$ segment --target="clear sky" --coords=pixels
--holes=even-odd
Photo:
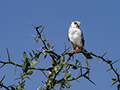
[[[45,33],[46,38],[49,38],[49,41],[51,45],[55,45],[55,52],[60,54],[63,52],[64,48],[64,43],[65,41],[68,48],[70,45],[69,40],[68,42],[67,34],[70,24],[71,20],[77,20],[81,22],[81,24],[80,28],[83,32],[85,40],[85,48],[90,52],[92,52],[98,55],[101,55],[108,51],[107,55],[104,57],[114,61],[115,60],[120,59],[120,0],[56,0],[58,1],[47,0],[0,0],[0,56],[1,56],[0,60],[2,60],[7,61],[7,57],[6,48],[8,48],[10,53],[11,59],[12,60],[17,63],[21,64],[23,59],[22,55],[23,51],[26,51],[27,53],[31,52],[31,49],[37,49],[41,47],[42,45],[41,43],[37,44],[35,43],[34,38],[29,35],[34,35],[37,33],[31,24],[31,22],[36,26],[40,25],[44,25],[45,27],[43,33]],[[112,83],[111,78],[116,76],[112,71],[106,72],[106,70],[110,68],[107,64],[103,62],[100,64],[97,59],[98,58],[93,58],[93,60],[90,60],[89,63],[91,67],[90,78],[97,84],[96,86],[92,84],[87,80],[83,78],[78,79],[83,84],[79,84],[77,81],[71,82],[72,86],[70,90],[79,90],[116,90],[117,84],[111,87]],[[6,85],[10,85],[11,84],[16,83],[18,82],[13,80],[18,77],[19,73],[22,70],[19,68],[17,68],[17,73],[18,73],[15,77],[14,74],[14,66],[8,65],[7,65],[0,69],[0,78],[2,78],[5,74],[6,76],[3,83]],[[41,80],[46,80],[46,79],[42,73],[38,72],[34,72],[33,76],[29,76],[32,80],[31,81],[27,80],[26,83],[26,87],[25,85],[26,90],[35,90],[40,86],[44,87],[43,82],[42,84]],[[49,62],[49,58],[45,59],[44,61],[42,55],[40,59],[40,64],[36,65],[41,68],[49,65],[46,63]],[[85,65],[85,59],[83,55],[82,54],[78,54],[74,57],[80,60],[81,60],[82,64]],[[119,62],[115,64],[115,66],[118,70],[118,72],[120,67]]]

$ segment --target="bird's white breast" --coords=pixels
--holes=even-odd
[[[75,45],[79,47],[83,47],[82,41],[83,35],[82,37],[82,32],[79,28],[75,28],[74,26],[74,28],[70,27],[69,30],[68,35],[70,42],[71,42]]]

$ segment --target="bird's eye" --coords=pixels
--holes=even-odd
[[[74,24],[77,24],[75,21]]]

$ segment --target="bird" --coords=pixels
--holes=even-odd
[[[92,56],[88,53],[87,52],[86,48],[85,50],[84,47],[84,42],[85,42],[84,38],[83,33],[80,29],[81,28],[79,28],[81,23],[78,21],[75,20],[71,22],[70,25],[68,33],[68,40],[69,40],[72,47],[72,51],[69,53],[73,53],[75,49],[76,52],[82,51],[83,50],[84,51],[83,54],[87,59],[92,59]]]

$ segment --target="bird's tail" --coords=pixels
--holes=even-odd
[[[83,48],[83,55],[88,59],[92,59],[92,56],[88,53],[86,52],[88,51]]]

